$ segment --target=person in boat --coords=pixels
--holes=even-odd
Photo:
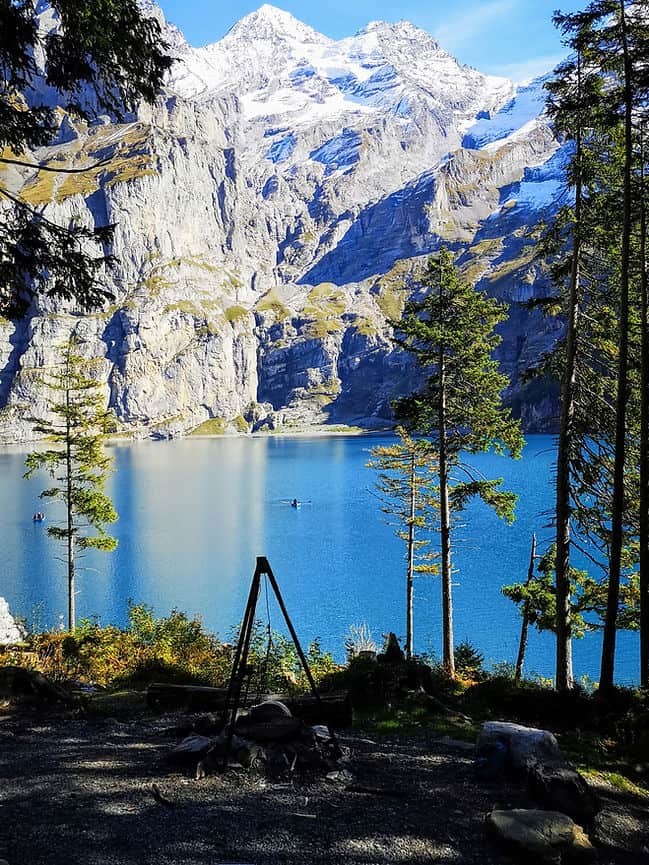
[[[299,505],[298,499],[294,498],[291,503],[291,506],[295,508],[297,508]]]

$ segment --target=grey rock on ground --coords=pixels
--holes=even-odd
[[[488,825],[498,838],[521,854],[527,854],[546,863],[561,865],[569,863],[592,862],[596,857],[596,852],[585,832],[566,815],[560,812],[529,809],[516,809],[511,811],[493,810],[487,819]]]

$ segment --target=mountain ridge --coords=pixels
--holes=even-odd
[[[110,156],[110,165],[81,175],[43,175],[24,169],[2,172],[17,193],[52,218],[92,225],[115,222],[115,269],[105,277],[117,300],[110,308],[79,320],[71,308],[38,300],[26,322],[0,324],[0,426],[6,438],[28,438],[27,406],[47,412],[46,398],[34,383],[34,371],[55,362],[54,346],[73,326],[84,334],[87,356],[100,359],[98,367],[118,429],[160,434],[185,433],[211,418],[236,431],[323,422],[385,425],[390,419],[389,401],[412,386],[417,371],[392,347],[387,319],[397,317],[424,259],[443,243],[461,252],[464,271],[477,285],[513,304],[544,290],[545,276],[535,261],[530,230],[544,210],[562,201],[562,150],[543,115],[542,80],[523,87],[460,65],[429,35],[406,23],[373,22],[355,36],[333,41],[268,4],[237,23],[221,41],[194,49],[149,1],[144,7],[160,21],[177,61],[159,103],[120,123],[105,116],[90,124],[62,115],[58,141],[33,155],[43,162],[80,165]],[[513,382],[508,397],[530,429],[546,429],[552,424],[553,396],[545,391],[528,399],[520,373],[559,336],[556,325],[515,308],[498,356]]]

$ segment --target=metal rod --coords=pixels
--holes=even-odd
[[[227,768],[227,763],[230,753],[237,712],[240,706],[240,697],[247,664],[251,636],[254,623],[254,617],[261,584],[260,580],[261,574],[259,563],[254,574],[243,620],[241,626],[231,673],[223,716],[223,721],[227,731],[227,738],[225,751],[223,757],[223,769]]]
[[[324,708],[311,673],[308,663],[301,646],[300,642],[285,605],[277,582],[269,563],[265,557],[257,557],[257,569],[267,574],[294,643],[303,668],[318,706],[322,711],[324,716]],[[333,752],[335,757],[340,757],[342,753],[333,729],[328,724],[327,727],[334,747]]]

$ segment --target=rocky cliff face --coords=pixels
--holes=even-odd
[[[56,348],[74,329],[95,365],[120,429],[175,435],[212,421],[210,429],[243,431],[288,424],[341,423],[380,425],[390,420],[390,400],[413,386],[415,373],[408,358],[393,349],[386,320],[398,316],[427,255],[443,242],[457,250],[467,278],[513,305],[511,319],[504,328],[500,360],[513,381],[509,397],[531,430],[551,425],[552,400],[545,391],[524,391],[519,376],[558,337],[555,329],[516,306],[544,288],[528,229],[562,198],[564,155],[543,118],[542,81],[523,88],[457,64],[429,35],[407,23],[372,23],[355,37],[333,42],[273,7],[264,6],[238,23],[219,43],[192,49],[175,28],[164,25],[177,61],[159,104],[120,124],[104,116],[89,126],[63,114],[58,141],[34,154],[42,163],[77,166],[111,161],[81,175],[61,175],[3,168],[3,178],[19,195],[60,223],[117,224],[113,245],[117,265],[104,276],[115,297],[111,307],[86,315],[41,301],[24,322],[0,322],[0,398],[3,437],[28,439],[32,425],[24,418],[47,411],[38,371],[56,362]],[[162,20],[160,10],[149,2],[147,8]]]

